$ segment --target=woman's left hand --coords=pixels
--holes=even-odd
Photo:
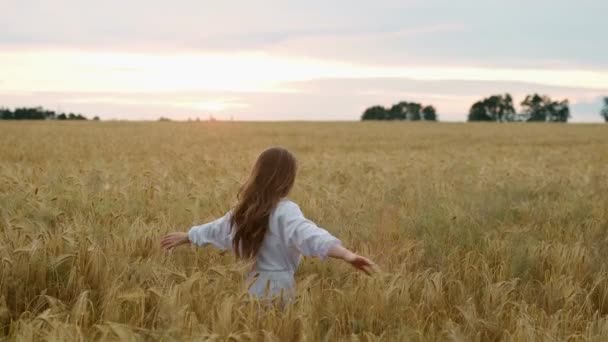
[[[179,246],[190,242],[188,236],[188,234],[184,232],[175,232],[169,234],[162,238],[161,242],[160,244],[163,249],[167,250],[171,250],[174,248]]]

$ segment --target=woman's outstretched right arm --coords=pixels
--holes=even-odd
[[[371,274],[371,270],[374,266],[374,263],[370,260],[351,251],[341,245],[333,245],[328,251],[327,256],[343,260],[351,264],[355,268],[364,272],[369,275]]]
[[[357,269],[369,274],[374,264],[372,261],[353,252],[342,246],[341,242],[327,231],[319,227],[311,221],[305,218],[298,206],[295,203],[291,202],[284,206],[282,221],[286,232],[284,232],[287,244],[296,248],[305,256],[330,257],[340,259],[349,263]]]

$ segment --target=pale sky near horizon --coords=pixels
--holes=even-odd
[[[558,99],[569,98],[573,122],[600,122],[601,96],[608,96],[608,47],[606,43],[608,1],[522,0],[503,1],[487,0],[410,0],[264,1],[146,0],[88,2],[76,0],[0,0],[0,107],[39,106],[108,119],[156,119],[161,116],[179,119],[213,116],[220,119],[253,120],[358,120],[364,108],[374,105],[388,106],[403,100],[435,105],[441,121],[464,121],[471,104],[483,97],[498,93],[510,92],[518,103],[529,93],[538,92]]]

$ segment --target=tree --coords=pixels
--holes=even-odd
[[[515,110],[513,106],[513,101],[511,95],[507,93],[503,95],[493,95],[487,98],[485,98],[473,104],[469,111],[468,121],[495,121],[497,122],[514,121],[515,117]]]
[[[550,103],[548,110],[548,121],[553,122],[567,122],[569,117],[570,117],[569,104],[567,99],[566,99],[559,102],[555,101]]]
[[[545,106],[546,99],[545,99],[537,94],[532,95],[527,95],[521,105],[523,109],[523,115],[527,117],[527,121],[546,121],[547,114]]]
[[[13,114],[15,120],[41,120],[46,119],[47,113],[47,112],[40,107],[35,107],[37,108],[16,108]]]
[[[56,117],[56,113],[53,111],[51,111],[45,110],[45,118],[49,120],[54,120]]]
[[[432,121],[436,121],[437,117],[434,106],[428,106],[424,107],[421,103],[402,101],[393,105],[388,110],[381,106],[374,106],[366,109],[361,118],[363,120],[402,120],[417,121],[422,119]]]
[[[374,106],[367,109],[366,109],[362,116],[362,120],[384,120],[388,119],[389,116],[385,108],[381,106]]]
[[[13,112],[7,108],[0,107],[0,119],[5,120],[13,120],[14,118]]]
[[[389,111],[389,119],[392,120],[405,120],[407,117],[407,102],[400,102],[398,103],[393,105]]]
[[[53,118],[55,114],[54,112],[46,110],[41,107],[36,107],[32,108],[15,108],[14,115],[15,119],[22,120],[44,120],[48,118]]]
[[[437,121],[437,116],[435,108],[432,106],[431,105],[424,107],[422,110],[422,115],[424,120],[427,121]]]
[[[95,121],[100,121],[100,118],[98,116],[94,116],[93,119]]]
[[[409,120],[413,121],[417,121],[421,120],[421,112],[422,106],[421,104],[412,102],[407,104],[407,116]]]
[[[570,117],[569,104],[567,99],[560,101],[554,101],[545,95],[534,94],[532,95],[528,95],[521,104],[522,108],[522,114],[527,121],[534,122],[567,122]]]
[[[603,107],[601,111],[601,115],[602,115],[606,123],[607,122],[608,124],[608,97],[604,97],[604,103]]]
[[[493,121],[493,119],[488,113],[483,102],[481,101],[477,101],[479,102],[474,103],[469,111],[468,120],[469,121]]]
[[[64,113],[58,114],[53,111],[45,109],[41,107],[26,108],[28,107],[17,108],[13,111],[7,108],[0,107],[0,119],[5,120],[53,120],[55,119],[60,120],[64,120],[68,119],[73,120],[87,120],[87,118],[80,114],[76,114],[70,113],[68,117]]]

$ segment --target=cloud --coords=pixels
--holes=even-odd
[[[405,78],[420,80],[451,80],[494,81],[511,82],[516,81],[564,87],[575,85],[580,88],[608,89],[608,72],[562,69],[500,68],[456,67],[439,65],[433,66],[375,66],[283,57],[266,54],[239,53],[225,54],[154,54],[95,51],[57,51],[0,52],[0,74],[12,81],[0,86],[0,90],[27,91],[113,91],[134,92],[138,91],[211,90],[253,91],[270,90],[277,92],[289,91],[288,82],[338,78],[348,79]]]
[[[357,119],[364,107],[377,103],[387,105],[404,98],[437,105],[442,119],[463,120],[471,102],[485,95],[510,91],[518,98],[529,92],[541,92],[559,98],[570,97],[574,117],[591,116],[596,109],[598,96],[608,88],[608,47],[605,43],[605,15],[608,11],[608,2],[596,0],[514,0],[510,1],[486,0],[455,1],[451,0],[349,0],[321,1],[270,0],[250,1],[148,0],[85,2],[78,0],[33,1],[29,0],[3,1],[0,29],[0,104],[60,106],[87,113],[130,118],[154,118],[160,115],[180,117],[209,112],[246,119]]]
[[[556,94],[560,96],[581,96],[585,94],[600,94],[606,91],[591,88],[577,87],[553,86],[530,82],[504,81],[447,80],[416,80],[404,78],[372,78],[358,79],[324,79],[286,83],[285,86],[297,91],[308,92],[361,93],[397,93],[402,92],[428,94],[447,94],[457,96],[483,96],[500,93],[509,92],[514,94],[535,92]]]
[[[517,67],[550,67],[608,69],[608,47],[605,43],[605,14],[608,10],[608,2],[597,0],[584,0],[573,2],[568,0],[504,1],[472,0],[465,2],[446,0],[410,1],[278,1],[206,1],[184,0],[176,2],[153,0],[86,2],[75,0],[55,0],[51,1],[10,1],[3,3],[3,19],[0,23],[0,49],[6,49],[50,47],[174,52],[193,51],[201,52],[220,51],[265,51],[269,53],[374,65],[410,65],[419,63],[449,65]]]

